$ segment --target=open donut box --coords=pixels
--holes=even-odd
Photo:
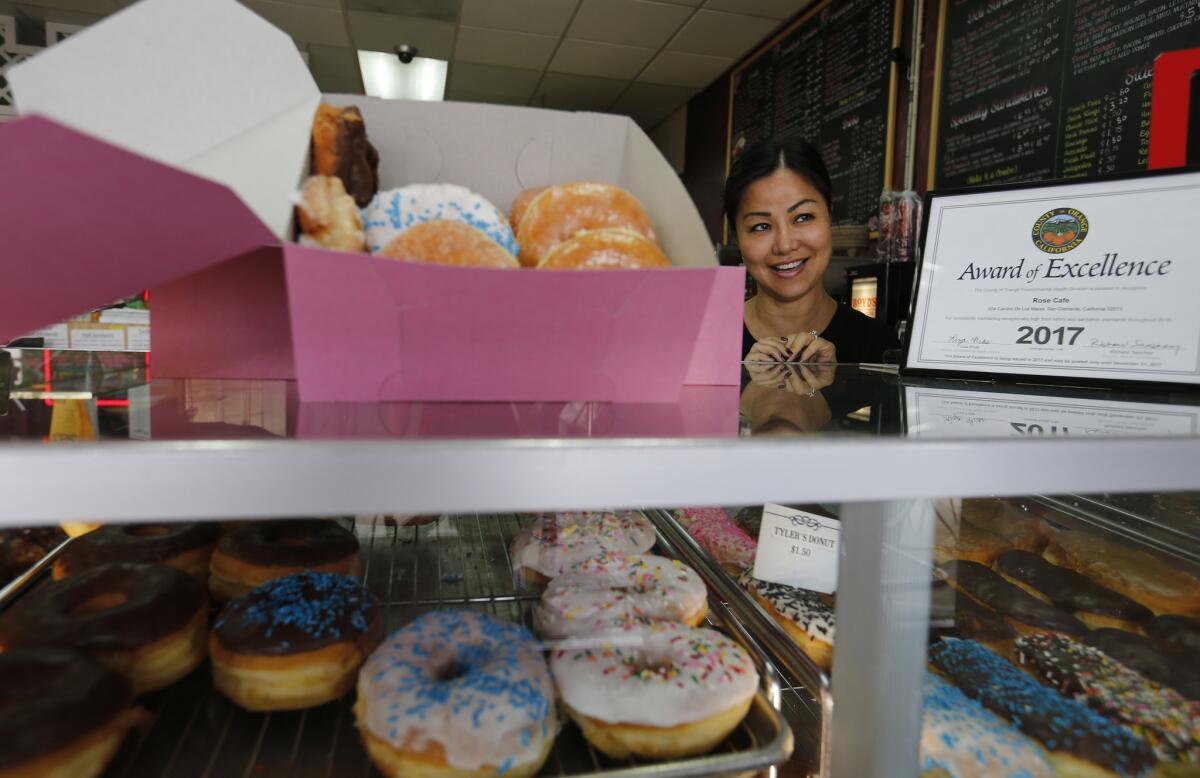
[[[29,270],[5,274],[8,303],[0,313],[0,342],[146,288],[151,289],[153,357],[156,376],[296,380],[302,401],[551,401],[676,402],[684,385],[737,385],[743,270],[717,267],[705,228],[682,183],[644,133],[625,117],[476,104],[392,101],[345,95],[321,97],[291,38],[233,0],[142,0],[7,71],[22,118],[0,126],[0,164],[9,192],[0,213],[5,259]],[[312,114],[321,99],[361,108],[372,143],[379,149],[381,187],[440,181],[468,186],[504,209],[523,188],[583,179],[623,185],[644,202],[674,268],[654,271],[540,272],[433,266],[305,247],[290,242],[292,197],[305,172]]]

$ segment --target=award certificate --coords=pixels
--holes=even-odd
[[[1008,376],[1081,379],[1080,383],[1140,382],[1200,384],[1200,171],[1102,181],[932,196],[904,364],[905,372],[1002,374]]]

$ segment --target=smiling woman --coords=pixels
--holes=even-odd
[[[749,360],[770,358],[794,361],[881,362],[883,351],[893,345],[889,330],[878,322],[832,299],[821,283],[832,253],[831,180],[816,148],[801,139],[767,141],[748,147],[733,163],[725,185],[724,206],[731,233],[735,235],[748,272],[757,283],[758,293],[746,302],[744,313],[743,356]]]

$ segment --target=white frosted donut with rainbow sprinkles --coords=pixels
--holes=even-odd
[[[567,567],[608,552],[639,554],[647,552],[655,543],[654,530],[648,519],[637,511],[608,512],[604,511],[587,511],[575,513],[559,513],[543,515],[533,523],[523,528],[514,539],[511,548],[511,560],[515,571],[529,580],[543,583],[562,574]]]
[[[618,552],[610,552],[572,565],[550,583],[535,614],[537,629],[544,637],[555,638],[605,634],[630,619],[649,619],[675,621],[695,626],[700,623],[707,612],[707,590],[705,584],[691,568],[679,561],[649,554],[635,555]]]
[[[632,754],[653,758],[676,758],[708,752],[731,733],[749,710],[760,678],[749,656],[741,646],[714,630],[668,622],[661,622],[631,628],[640,639],[640,645],[612,644],[593,648],[556,650],[549,661],[565,709],[592,745],[615,759]]]
[[[538,643],[524,627],[470,609],[449,609],[427,612],[390,636],[369,658],[358,675],[358,698],[354,708],[361,735],[373,763],[387,776],[500,776],[523,778],[535,774],[547,759],[557,731],[553,685]]]

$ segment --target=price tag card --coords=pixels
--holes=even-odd
[[[840,520],[768,503],[764,508],[753,574],[757,579],[829,594],[835,593],[837,586],[840,534]]]
[[[918,374],[985,374],[1111,385],[1115,381],[1200,384],[1200,262],[1195,261],[1195,220],[1200,211],[1200,171],[1036,187],[1022,186],[932,196],[903,372]]]

